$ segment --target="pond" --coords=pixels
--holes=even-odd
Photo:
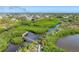
[[[17,51],[19,47],[20,47],[22,46],[16,45],[9,43],[8,48],[6,51],[7,52],[16,52],[16,49]]]
[[[28,42],[32,42],[40,38],[40,36],[41,35],[37,34],[31,32],[27,32],[29,33],[25,34],[24,39]]]
[[[67,36],[58,40],[57,42],[57,46],[60,48],[62,48],[66,50],[64,51],[71,52],[79,52],[79,34],[75,34],[77,35],[73,35]]]

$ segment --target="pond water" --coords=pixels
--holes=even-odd
[[[40,36],[41,35],[37,34],[31,32],[27,32],[29,33],[25,36],[25,40],[29,42],[34,42],[32,41],[36,40],[40,38]]]
[[[72,35],[62,38],[57,41],[57,45],[60,49],[61,48],[65,49],[65,51],[70,52],[79,52],[79,34],[75,35]]]
[[[54,27],[49,29],[47,33],[48,33],[58,28],[61,24],[58,24]]]
[[[8,48],[6,51],[7,52],[16,52],[16,49],[17,51],[19,47],[20,47],[22,46],[16,45],[9,43]]]

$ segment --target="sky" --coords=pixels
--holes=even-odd
[[[79,13],[79,6],[0,6],[0,13],[20,13],[31,12],[34,13],[32,12],[37,13]]]

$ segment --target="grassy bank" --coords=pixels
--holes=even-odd
[[[57,40],[63,37],[70,35],[79,34],[79,27],[76,28],[72,26],[72,27],[70,27],[71,25],[68,24],[67,26],[67,23],[63,23],[65,24],[62,24],[60,28],[57,29],[51,33],[50,33],[47,35],[46,35],[44,39],[46,40],[46,42],[43,48],[43,51],[49,52],[47,51],[52,52],[58,52],[65,51],[65,49],[59,48],[56,46],[57,42]],[[74,25],[75,25],[75,24],[74,23]],[[76,24],[76,26],[77,26],[77,25]]]

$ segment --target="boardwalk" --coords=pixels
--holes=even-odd
[[[38,43],[37,52],[41,52],[41,45],[39,44]]]

